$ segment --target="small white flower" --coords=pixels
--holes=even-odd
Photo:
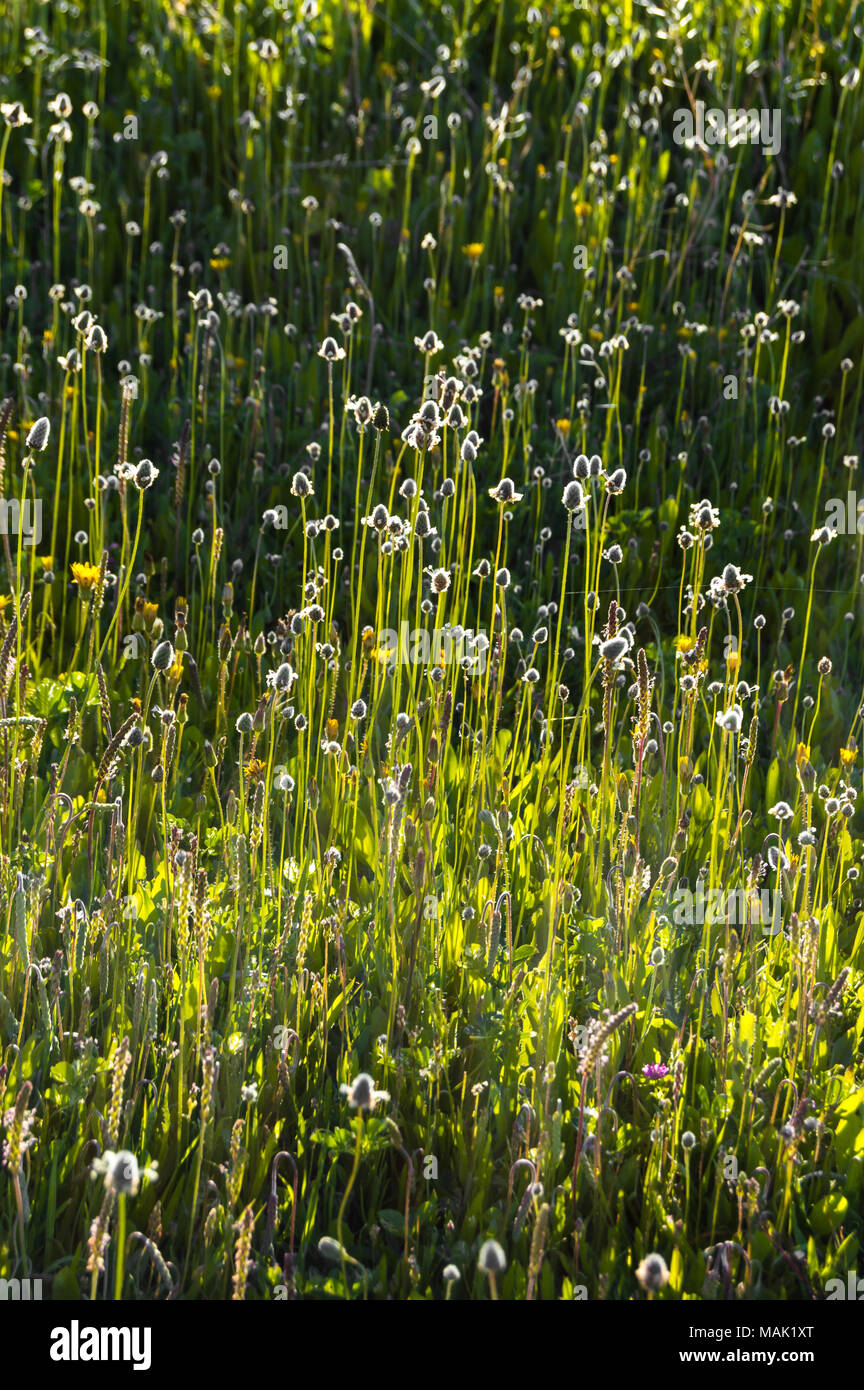
[[[669,1271],[665,1261],[662,1256],[656,1253],[650,1253],[642,1260],[636,1271],[636,1277],[642,1288],[648,1291],[657,1291],[667,1283],[669,1278]]]
[[[565,509],[569,512],[581,511],[585,505],[583,490],[579,482],[574,479],[567,483],[563,491],[562,502]]]
[[[344,348],[340,347],[332,337],[328,336],[324,340],[318,350],[317,355],[330,363],[344,359],[346,355]]]
[[[389,1093],[376,1090],[372,1077],[366,1073],[361,1073],[352,1081],[350,1085],[344,1084],[340,1087],[340,1093],[347,1097],[350,1109],[356,1109],[372,1111],[380,1101],[386,1101],[390,1099]]]
[[[728,564],[724,569],[722,575],[717,582],[725,593],[738,593],[749,583],[753,581],[753,575],[742,572],[735,564]]]
[[[430,356],[436,354],[442,350],[444,345],[435,332],[431,330],[422,337],[414,337],[414,344],[420,351]]]
[[[28,433],[26,440],[26,445],[28,449],[41,452],[46,448],[50,435],[50,422],[48,418],[43,416],[36,420]]]
[[[715,719],[716,724],[726,732],[737,734],[741,730],[743,719],[743,709],[737,704],[724,711],[718,712]]]
[[[507,1267],[507,1260],[504,1250],[498,1242],[490,1239],[484,1242],[480,1249],[478,1256],[478,1267],[488,1275],[496,1275],[504,1272]]]
[[[811,536],[811,542],[821,545],[828,545],[836,536],[838,532],[826,526],[823,526],[814,530]]]
[[[158,1163],[154,1162],[141,1170],[134,1154],[125,1150],[117,1152],[106,1150],[104,1154],[91,1165],[91,1173],[93,1177],[104,1175],[105,1188],[120,1195],[136,1195],[140,1185],[141,1178],[145,1177],[150,1181],[155,1181],[158,1176]]]
[[[609,638],[600,644],[599,649],[600,656],[614,665],[623,659],[630,650],[631,642],[629,632],[625,631],[620,634]]]

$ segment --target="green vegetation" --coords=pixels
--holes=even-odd
[[[862,5],[568,3],[250,3],[149,0],[61,5],[12,0],[0,16],[0,500],[0,1119],[0,1277],[42,1276],[55,1299],[819,1299],[859,1264],[863,1143],[864,895],[861,888],[862,536],[855,527],[864,377]],[[713,141],[710,109],[779,113],[778,143]]]

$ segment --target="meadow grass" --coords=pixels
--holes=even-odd
[[[820,1299],[857,1267],[861,1218],[864,911],[861,891],[862,537],[855,524],[864,376],[862,5],[559,3],[204,4],[172,0],[52,6],[13,0],[0,17],[0,503],[0,910],[0,1278],[42,1277],[61,1299]],[[707,108],[780,111],[780,146],[675,139],[676,112]]]

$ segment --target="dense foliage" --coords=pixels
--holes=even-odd
[[[864,915],[861,890],[862,546],[856,513],[864,358],[860,3],[494,3],[152,0],[48,4],[15,0],[0,15],[0,496],[3,514],[0,599],[0,1277],[41,1276],[60,1298],[821,1299],[856,1266],[861,1227]],[[760,141],[718,128],[710,110],[762,113]]]

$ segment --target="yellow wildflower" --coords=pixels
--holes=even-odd
[[[93,589],[98,579],[100,571],[99,566],[80,562],[73,562],[71,566],[73,582],[77,584],[80,592]]]

